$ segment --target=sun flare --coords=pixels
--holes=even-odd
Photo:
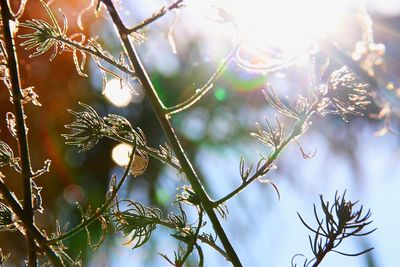
[[[122,87],[120,81],[116,79],[110,79],[106,84],[104,94],[109,101],[113,104],[118,107],[125,107],[129,105],[132,100],[132,93],[128,86],[126,84],[122,83]]]
[[[132,151],[132,146],[125,144],[122,143],[115,146],[112,151],[112,158],[115,163],[120,166],[127,166],[129,162],[129,155]]]
[[[204,13],[210,13],[210,7],[214,9],[215,16],[217,21],[230,22],[236,27],[241,42],[241,48],[236,57],[238,58],[239,64],[246,65],[256,66],[260,65],[260,69],[275,70],[273,66],[286,66],[303,55],[313,53],[317,47],[316,42],[322,37],[328,35],[339,28],[344,16],[349,9],[349,1],[341,0],[262,0],[234,1],[224,0],[208,2],[208,9]]]
[[[226,7],[232,14],[233,18],[239,29],[245,36],[247,43],[254,46],[265,45],[276,46],[285,49],[301,48],[308,45],[320,36],[328,33],[337,27],[340,23],[344,10],[345,5],[341,4],[341,1],[323,0],[305,0],[301,1],[293,0],[251,0],[246,2],[238,1],[230,1],[229,6]]]

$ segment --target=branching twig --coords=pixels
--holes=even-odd
[[[16,215],[23,223],[25,228],[35,239],[38,243],[40,248],[45,252],[47,256],[55,266],[64,266],[62,261],[55,251],[54,248],[46,244],[47,240],[31,221],[26,216],[19,202],[15,197],[9,190],[5,184],[2,179],[4,177],[0,177],[0,191],[10,206],[12,210]]]
[[[354,208],[357,202],[347,201],[345,198],[346,190],[341,197],[337,191],[331,207],[329,201],[324,201],[322,195],[320,195],[320,200],[321,208],[323,212],[323,216],[319,216],[315,204],[314,205],[314,213],[315,219],[318,225],[317,228],[313,228],[306,223],[299,213],[297,213],[302,223],[311,231],[315,234],[313,238],[309,235],[309,241],[314,257],[313,259],[304,261],[304,266],[308,266],[312,264],[313,267],[318,267],[325,257],[330,252],[335,252],[342,255],[349,256],[358,256],[366,253],[372,250],[374,248],[370,248],[357,253],[345,253],[337,250],[337,248],[347,237],[354,237],[365,236],[375,231],[377,228],[367,231],[363,230],[373,222],[370,219],[371,213],[370,209],[363,215],[363,206],[356,210]],[[292,266],[296,266],[292,261]]]
[[[176,135],[172,126],[166,114],[165,109],[138,55],[136,50],[124,32],[125,27],[118,14],[111,0],[101,0],[106,6],[114,24],[118,30],[123,47],[135,70],[136,75],[140,81],[156,115],[160,123],[168,141],[176,155],[181,165],[182,169],[193,188],[193,189],[198,196],[204,209],[209,217],[213,226],[221,241],[225,249],[230,260],[234,266],[242,266],[242,265],[236,253],[227,237],[223,228],[216,215],[211,201],[199,180],[191,164],[187,158]]]
[[[187,245],[186,251],[184,255],[181,259],[180,262],[181,266],[183,266],[183,265],[192,252],[195,245],[199,236],[199,233],[203,223],[203,210],[200,206],[198,209],[198,216],[199,214],[198,222],[193,238],[192,242],[191,242],[188,244]]]
[[[278,157],[280,154],[290,142],[294,140],[298,137],[301,132],[299,131],[307,121],[311,115],[311,113],[302,120],[296,122],[290,135],[285,139],[281,143],[273,152],[268,158],[266,162],[260,167],[258,169],[253,175],[242,182],[241,185],[220,199],[213,202],[214,207],[217,207],[223,204],[230,199],[238,194],[246,188],[250,184],[254,181],[263,176],[270,170],[273,163]]]
[[[134,147],[132,150],[130,157],[129,162],[117,186],[112,191],[110,196],[104,203],[101,207],[96,210],[96,212],[89,217],[83,220],[80,224],[69,231],[59,236],[54,238],[47,241],[48,244],[53,244],[69,238],[83,230],[89,225],[98,219],[99,216],[104,214],[110,206],[116,197],[118,192],[124,183],[129,174],[130,167],[134,158],[136,148]]]
[[[9,72],[13,100],[15,111],[16,125],[19,149],[22,165],[23,193],[24,202],[23,203],[23,208],[28,224],[34,224],[34,216],[32,204],[32,193],[31,178],[33,175],[31,165],[29,149],[27,133],[27,129],[25,123],[25,115],[22,101],[23,97],[20,84],[17,58],[13,34],[10,27],[10,21],[13,17],[8,6],[7,0],[0,0],[3,28],[4,40],[7,56],[7,65]],[[26,234],[28,253],[28,266],[36,266],[37,262],[36,247],[35,243],[28,230]]]
[[[172,3],[168,5],[163,6],[150,17],[145,19],[133,27],[131,28],[125,28],[125,26],[122,30],[127,34],[133,33],[138,31],[138,30],[142,29],[153,22],[157,20],[169,12],[175,9],[181,8],[184,5],[182,4],[184,0],[177,0]]]
[[[189,98],[181,103],[178,104],[172,107],[167,108],[167,115],[169,116],[180,112],[189,108],[201,99],[209,90],[213,88],[214,84],[213,84],[221,75],[231,61],[236,52],[239,48],[241,44],[236,44],[234,48],[232,50],[221,62],[215,71],[206,83],[200,88],[196,89],[194,94]]]

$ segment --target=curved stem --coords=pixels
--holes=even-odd
[[[143,28],[162,17],[163,16],[168,12],[182,7],[182,2],[185,0],[176,0],[176,1],[168,5],[163,6],[150,17],[145,19],[133,27],[131,28],[123,28],[124,32],[127,34],[133,33]]]
[[[52,38],[73,48],[80,51],[83,51],[104,61],[117,68],[121,71],[129,75],[134,76],[135,72],[122,65],[117,63],[114,59],[107,56],[93,48],[89,46],[80,44],[80,43],[74,41],[67,38],[63,36],[53,36],[49,37]]]
[[[28,224],[34,224],[34,214],[32,204],[32,191],[31,178],[33,174],[31,167],[31,163],[28,143],[27,130],[25,123],[25,115],[22,102],[23,98],[20,82],[17,57],[13,35],[10,28],[10,21],[13,17],[8,6],[7,0],[1,0],[1,10],[5,47],[7,55],[7,65],[9,72],[9,77],[11,84],[12,97],[15,110],[16,126],[18,139],[19,153],[21,158],[22,166],[23,192],[23,208]],[[29,231],[27,231],[26,236],[28,252],[28,266],[36,266],[37,264],[36,245]]]
[[[227,253],[229,259],[234,266],[243,266],[225,233],[225,232],[213,208],[212,202],[206,192],[198,178],[191,164],[187,158],[179,141],[175,133],[165,109],[139,57],[135,48],[131,43],[128,37],[124,32],[125,27],[114,6],[111,0],[100,0],[105,4],[115,26],[118,31],[122,45],[135,70],[135,74],[140,81],[148,98],[165,134],[168,141],[181,165],[182,169],[196,194],[199,198],[201,203],[209,218]]]
[[[201,206],[197,206],[198,210],[198,216],[199,214],[198,223],[196,229],[196,230],[193,241],[188,244],[186,250],[186,251],[180,262],[181,265],[183,266],[189,256],[192,252],[195,244],[196,244],[203,221],[203,210]]]
[[[201,99],[209,90],[213,88],[214,84],[213,84],[221,75],[231,61],[234,57],[240,47],[241,43],[237,43],[227,56],[223,59],[209,79],[205,83],[202,87],[195,90],[195,93],[186,100],[174,106],[166,108],[162,105],[167,111],[165,115],[172,115],[180,112],[189,108]],[[73,48],[78,50],[83,51],[108,63],[114,67],[127,74],[135,77],[135,72],[124,66],[118,63],[112,59],[90,47],[81,44],[77,42],[71,40],[62,36],[55,37],[50,37],[69,46]]]
[[[182,172],[182,170],[179,164],[178,164],[159,155],[156,151],[156,149],[149,147],[145,145],[137,144],[138,149],[142,150],[143,151],[152,157],[160,161],[169,165],[175,169],[179,172]],[[129,145],[133,145],[133,143],[132,141],[127,139],[120,136],[116,137],[116,136],[111,137],[107,136],[109,138],[118,142],[124,143]]]
[[[229,259],[226,253],[223,249],[213,242],[209,242],[211,241],[207,239],[200,235],[197,235],[197,239],[201,241],[203,243],[208,245],[215,250],[225,258],[228,260],[230,260]],[[158,222],[156,222],[160,225],[170,229],[176,230],[176,229],[175,225],[172,224],[167,221],[161,220]]]
[[[269,156],[267,161],[249,178],[242,182],[242,184],[232,191],[225,196],[213,202],[214,207],[218,207],[220,205],[224,203],[244,190],[247,186],[257,179],[264,175],[270,169],[272,164],[277,158],[284,149],[290,142],[298,137],[300,133],[298,129],[301,129],[305,122],[309,119],[313,112],[311,112],[301,120],[296,122],[290,135],[281,143],[279,147],[275,149],[273,153]]]
[[[196,89],[194,94],[189,98],[181,103],[178,104],[172,107],[167,108],[167,115],[171,115],[182,111],[189,108],[201,99],[209,90],[213,88],[214,83],[220,76],[226,68],[237,51],[240,47],[240,44],[236,44],[235,46],[227,56],[220,63],[215,71],[206,83],[200,88]]]
[[[5,177],[0,177],[0,191],[7,202],[10,206],[12,210],[16,215],[22,222],[25,228],[35,239],[41,249],[45,252],[47,256],[50,260],[55,266],[65,266],[60,258],[55,252],[54,248],[46,243],[47,241],[40,231],[34,224],[30,222],[29,218],[26,217],[26,215],[19,202],[11,192],[10,192],[2,179]]]
[[[129,162],[124,172],[124,173],[116,187],[113,190],[110,196],[104,203],[101,207],[97,209],[95,213],[94,213],[88,218],[82,221],[80,224],[69,231],[55,238],[51,239],[48,240],[47,243],[50,244],[56,243],[63,240],[71,237],[79,232],[83,230],[89,225],[95,221],[100,216],[106,212],[110,205],[114,200],[117,195],[118,192],[124,183],[126,179],[129,175],[129,172],[131,164],[134,158],[135,146],[132,150],[130,157]]]

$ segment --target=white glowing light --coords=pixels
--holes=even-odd
[[[326,34],[338,27],[345,9],[348,5],[342,4],[342,0],[304,0],[300,1],[296,0],[250,0],[248,1],[231,1],[227,6],[239,28],[246,34],[246,42],[255,45],[274,45],[285,48],[295,48],[307,45],[313,40],[317,38],[321,35]]]
[[[398,16],[400,13],[400,4],[399,0],[369,0],[368,2],[367,0],[368,6],[368,7],[372,9],[376,12],[381,13],[387,16]]]
[[[122,143],[115,146],[112,151],[112,158],[114,162],[120,166],[127,166],[129,162],[129,155],[132,151],[132,146],[126,144],[122,144]]]
[[[111,103],[118,107],[124,107],[128,105],[132,100],[132,92],[128,86],[123,82],[121,87],[121,83],[120,80],[115,79],[111,79],[106,83],[104,94]]]
[[[240,39],[244,40],[241,46],[240,53],[236,59],[243,57],[251,65],[256,66],[257,64],[274,65],[272,61],[276,60],[282,64],[288,63],[295,58],[301,59],[299,56],[306,53],[312,53],[315,49],[315,42],[322,36],[327,35],[339,28],[344,16],[349,10],[349,0],[252,0],[242,1],[222,0],[202,1],[198,7],[204,6],[204,13],[210,14],[210,6],[216,10],[216,20],[225,21],[232,21],[237,28],[240,35]]]

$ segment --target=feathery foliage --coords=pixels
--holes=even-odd
[[[253,64],[242,57],[244,40],[235,40],[234,48],[221,62],[205,84],[184,100],[180,97],[176,105],[169,107],[161,100],[164,88],[156,88],[139,56],[136,45],[145,42],[146,28],[172,11],[178,13],[185,5],[183,0],[177,0],[163,6],[147,18],[132,27],[126,27],[121,18],[119,7],[111,0],[91,0],[89,6],[78,13],[78,27],[83,31],[82,15],[93,10],[96,16],[105,9],[122,45],[120,55],[115,58],[101,45],[101,38],[89,37],[82,33],[68,33],[68,17],[60,10],[62,24],[58,22],[49,2],[39,0],[51,22],[35,18],[19,23],[28,1],[21,1],[18,11],[14,13],[5,0],[1,0],[2,22],[3,30],[0,37],[0,74],[16,112],[6,112],[6,125],[10,134],[18,142],[19,154],[15,154],[8,143],[0,141],[0,168],[11,166],[14,171],[21,173],[23,180],[23,201],[19,200],[4,181],[5,177],[0,171],[0,190],[2,194],[0,205],[0,231],[18,231],[27,241],[27,265],[36,266],[40,261],[45,266],[80,266],[84,263],[80,256],[72,256],[65,241],[81,232],[86,233],[87,245],[94,250],[103,245],[112,226],[128,240],[125,244],[129,244],[134,249],[144,246],[151,238],[158,227],[168,228],[177,245],[172,259],[161,251],[160,255],[171,265],[180,267],[194,257],[198,266],[203,266],[205,261],[202,245],[208,245],[234,266],[243,266],[219,218],[229,220],[228,203],[255,181],[271,185],[276,191],[279,199],[281,194],[273,180],[265,178],[268,174],[276,169],[278,157],[291,142],[298,144],[304,158],[313,156],[304,152],[297,140],[311,128],[315,115],[338,114],[346,123],[350,116],[363,116],[369,104],[376,101],[379,90],[373,86],[375,60],[373,64],[366,59],[370,55],[380,55],[371,37],[363,40],[364,50],[353,54],[353,60],[345,53],[339,54],[346,65],[327,73],[328,62],[322,66],[317,76],[313,71],[311,81],[306,91],[294,98],[282,97],[278,89],[266,84],[263,93],[267,103],[277,114],[273,124],[269,118],[265,118],[266,128],[257,122],[255,131],[249,134],[267,146],[268,154],[258,152],[259,158],[253,163],[249,163],[241,156],[239,163],[240,184],[218,199],[213,200],[205,183],[188,157],[172,123],[172,116],[192,107],[214,88],[214,83],[232,61],[243,71],[263,75],[284,69],[297,62],[300,57],[278,64]],[[22,88],[20,84],[21,76],[18,70],[18,50],[13,43],[16,37],[23,39],[21,45],[26,50],[30,50],[30,57],[38,57],[52,50],[50,62],[63,52],[71,53],[77,74],[87,78],[86,59],[91,59],[101,74],[104,94],[108,76],[118,80],[121,88],[126,85],[133,94],[137,94],[132,84],[133,80],[141,86],[164,133],[166,142],[156,148],[149,145],[145,133],[132,122],[121,115],[107,114],[102,118],[92,106],[78,102],[83,111],[68,110],[74,121],[64,126],[71,132],[62,134],[67,145],[76,146],[80,152],[88,152],[104,138],[128,145],[131,149],[128,163],[117,183],[117,175],[112,175],[110,185],[102,203],[98,208],[83,208],[77,202],[77,208],[81,216],[78,224],[72,227],[67,224],[63,228],[56,219],[54,232],[48,235],[35,222],[36,212],[45,213],[41,191],[48,188],[38,186],[35,181],[45,173],[50,171],[50,160],[46,160],[42,168],[34,172],[31,165],[26,118],[24,106],[29,103],[41,107],[33,86]],[[370,211],[363,215],[363,208],[356,209],[357,202],[345,200],[345,191],[341,197],[337,192],[332,205],[320,196],[322,218],[314,204],[314,213],[317,227],[313,228],[299,215],[300,220],[315,235],[309,238],[313,258],[304,260],[304,266],[318,266],[329,251],[344,255],[357,256],[368,252],[372,249],[352,254],[342,252],[336,249],[347,238],[367,235],[375,231],[365,231],[366,227],[372,223]],[[174,205],[175,211],[166,215],[158,208],[147,206],[133,199],[120,200],[119,193],[129,176],[138,177],[148,169],[150,157],[166,164],[182,177],[185,184],[177,189]],[[217,8],[220,14],[218,22],[236,24],[227,10]],[[178,53],[173,37],[173,29],[178,20],[177,14],[167,34],[173,53]],[[10,32],[11,21],[28,33]],[[101,228],[101,234],[97,241],[91,240],[96,236],[92,223]],[[315,59],[317,51],[311,50],[303,51],[308,56]],[[371,25],[364,21],[363,27],[372,35]],[[0,248],[0,265],[7,261]],[[211,233],[203,232],[208,223]]]
[[[335,252],[342,255],[349,256],[359,256],[372,250],[373,247],[357,253],[345,253],[335,249],[346,239],[352,237],[365,236],[375,231],[376,229],[365,231],[363,230],[373,222],[370,220],[371,214],[370,209],[363,215],[363,206],[356,210],[354,208],[357,202],[352,202],[345,199],[346,192],[341,196],[336,192],[333,204],[330,207],[330,203],[324,201],[322,195],[320,195],[320,203],[323,214],[322,218],[318,215],[316,206],[314,204],[314,211],[315,219],[318,225],[315,229],[309,226],[299,214],[298,215],[301,221],[308,229],[314,233],[314,239],[309,235],[309,241],[314,258],[310,260],[306,259],[303,265],[306,266],[318,266],[322,261],[328,252]]]

